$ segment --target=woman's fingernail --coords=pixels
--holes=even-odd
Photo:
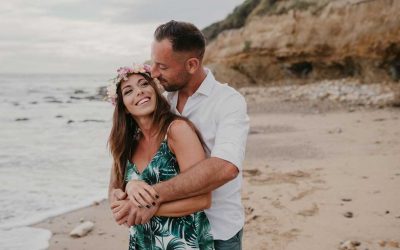
[[[154,196],[158,199],[160,197],[157,195]]]
[[[154,202],[151,204],[154,206],[157,204]]]
[[[145,206],[148,208],[150,208],[150,206],[148,205]]]

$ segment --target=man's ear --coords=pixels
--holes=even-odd
[[[186,62],[185,65],[187,72],[191,73],[189,74],[194,74],[198,69],[200,65],[200,60],[197,58],[191,57],[193,58],[189,58]]]

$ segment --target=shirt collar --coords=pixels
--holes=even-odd
[[[198,93],[208,96],[210,95],[213,88],[216,82],[216,81],[212,73],[208,68],[204,68],[206,72],[206,77],[201,84],[195,93],[195,94]]]
[[[210,69],[206,68],[203,69],[206,71],[206,76],[205,78],[199,87],[193,95],[194,95],[197,93],[207,96],[209,96],[211,93],[214,86],[216,82],[215,78]],[[177,95],[179,91],[175,91],[171,92],[167,92],[167,99],[171,101],[176,97],[177,99]]]

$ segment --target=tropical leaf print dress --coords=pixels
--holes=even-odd
[[[210,224],[203,210],[189,215],[180,217],[167,217],[155,216],[147,223],[142,225],[138,225],[130,227],[130,231],[129,250],[136,250],[140,249],[151,250],[169,250],[198,249],[203,250],[214,249],[213,238],[210,232]],[[167,180],[179,174],[180,170],[175,156],[170,150],[165,139],[161,144],[159,149],[153,158],[141,174],[134,163],[128,162],[126,167],[125,178],[126,182],[132,179],[137,179],[142,180],[151,185]]]

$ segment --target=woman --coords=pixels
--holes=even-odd
[[[155,195],[149,186],[169,179],[186,170],[191,166],[205,158],[205,154],[202,143],[197,131],[189,120],[170,113],[170,106],[161,94],[156,84],[149,74],[150,66],[135,66],[131,68],[126,67],[118,69],[118,75],[112,86],[108,88],[108,94],[115,107],[113,118],[113,125],[109,139],[110,150],[114,158],[111,185],[124,190],[127,183],[142,187],[150,193],[145,195]],[[129,249],[214,249],[209,222],[204,212],[200,211],[209,207],[211,203],[211,192],[209,194],[162,204],[158,209],[154,217],[146,224],[131,226],[130,231]],[[132,203],[143,209],[151,209],[142,206],[143,200],[133,198],[114,202],[111,206],[114,214],[125,206]],[[118,220],[118,224],[125,224],[127,217]],[[129,180],[141,180],[133,182]]]

